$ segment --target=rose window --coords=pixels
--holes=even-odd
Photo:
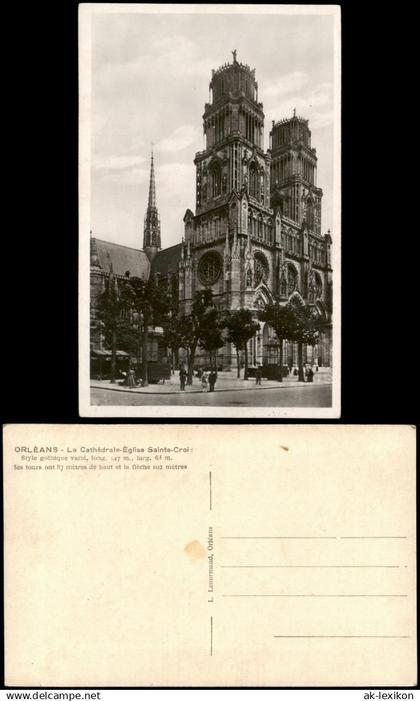
[[[198,267],[198,273],[201,283],[207,286],[213,285],[219,278],[222,270],[222,261],[220,255],[215,252],[210,252],[205,254],[204,254],[200,260]]]

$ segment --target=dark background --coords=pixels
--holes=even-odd
[[[5,102],[16,136],[7,128],[3,130],[3,146],[12,145],[11,171],[2,173],[10,187],[11,216],[8,224],[3,219],[3,307],[4,313],[3,354],[3,422],[78,422],[78,166],[77,3],[62,0],[58,3],[23,9],[16,21],[5,25],[4,33],[10,33],[12,44],[4,78],[11,76],[12,97]],[[385,11],[368,13],[362,4],[342,2],[343,49],[342,154],[342,423],[414,423],[414,386],[420,361],[415,338],[418,323],[414,292],[416,258],[414,254],[417,223],[416,185],[405,176],[402,160],[406,151],[415,148],[415,130],[400,79],[395,41],[400,29],[398,16]],[[411,223],[402,221],[407,213]]]
[[[78,167],[77,2],[62,0],[58,3],[17,4],[2,8],[2,36],[7,48],[2,74],[2,195],[2,375],[1,380],[2,422],[70,422],[94,423],[94,419],[78,419]],[[404,7],[368,4],[351,0],[341,3],[343,36],[342,73],[342,411],[340,423],[415,423],[416,380],[419,373],[417,278],[418,199],[416,178],[411,177],[403,161],[408,157],[415,164],[418,134],[414,81],[407,90],[403,80],[413,62],[407,54],[407,46],[417,50],[418,38],[410,44],[409,30],[414,18]],[[124,419],[99,421],[124,423]],[[7,146],[11,156],[6,166]]]

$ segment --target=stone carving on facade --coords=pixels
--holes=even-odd
[[[288,290],[289,297],[293,292],[298,291],[298,275],[297,271],[295,267],[289,263],[287,267]]]
[[[247,228],[247,204],[245,200],[242,204],[242,226],[243,232],[245,232]]]
[[[254,255],[254,286],[256,287],[262,282],[267,283],[269,275],[269,267],[268,262],[265,256],[261,252],[257,251]]]
[[[307,296],[308,300],[311,304],[315,302],[315,282],[314,273],[311,266],[310,266],[307,273]]]
[[[279,275],[279,286],[280,294],[282,297],[286,297],[287,295],[288,284],[287,279],[287,265],[288,264],[284,263],[280,266]]]
[[[315,290],[315,298],[318,300],[322,300],[323,292],[323,285],[321,277],[319,273],[315,273],[315,278],[314,282]]]
[[[253,216],[253,212],[251,208],[248,208],[248,234],[251,235],[252,235],[252,230]]]
[[[246,287],[252,287],[253,283],[253,278],[252,271],[251,267],[248,267],[246,273]]]
[[[211,251],[204,254],[200,259],[198,265],[198,275],[200,280],[203,285],[208,286],[215,284],[219,278],[222,271],[222,260],[220,255],[215,251]]]

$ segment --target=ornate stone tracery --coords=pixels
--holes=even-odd
[[[298,287],[298,274],[295,267],[289,263],[288,268],[288,295],[290,296]]]
[[[268,281],[269,271],[269,267],[268,262],[266,258],[262,253],[257,251],[254,256],[254,287],[256,287],[262,282],[266,283]]]
[[[200,259],[198,266],[198,275],[200,280],[203,285],[208,286],[215,284],[221,275],[223,264],[221,256],[215,251],[211,251],[204,254]]]
[[[247,269],[246,278],[246,286],[248,287],[252,287],[253,279],[252,273],[252,269],[250,267]]]
[[[323,293],[323,285],[321,276],[316,272],[314,276],[315,297],[318,300],[322,299]]]

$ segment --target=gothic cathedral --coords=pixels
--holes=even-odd
[[[264,118],[263,105],[259,100],[255,71],[237,61],[235,51],[232,61],[213,71],[209,89],[209,102],[205,104],[203,119],[206,148],[195,155],[196,177],[196,196],[195,215],[189,208],[184,216],[185,238],[179,265],[179,295],[181,307],[187,314],[195,291],[207,287],[211,288],[217,307],[227,310],[242,308],[256,310],[276,297],[285,302],[315,305],[320,315],[331,321],[332,296],[331,236],[321,234],[321,209],[322,191],[316,184],[317,155],[311,144],[311,133],[307,121],[294,113],[291,118],[272,123],[269,150],[264,152]],[[276,361],[276,344],[270,328],[263,324],[248,348],[252,364],[270,364]],[[330,348],[331,340],[328,332],[318,347],[305,349],[305,361],[323,366],[331,365]],[[221,351],[223,368],[232,368],[235,363],[235,355],[227,344]],[[286,343],[284,359],[291,366],[296,365],[296,347]]]
[[[331,236],[321,232],[321,211],[322,191],[316,183],[317,160],[316,149],[311,146],[311,133],[307,120],[297,115],[272,123],[268,150],[264,151],[264,114],[254,70],[238,61],[234,50],[233,61],[213,70],[209,88],[209,102],[205,104],[203,121],[206,149],[195,156],[196,180],[195,214],[188,208],[184,217],[184,239],[180,244],[161,250],[161,230],[156,198],[154,159],[152,153],[148,204],[144,222],[143,249],[133,249],[95,238],[91,238],[91,318],[95,325],[97,292],[104,289],[104,279],[112,273],[115,284],[128,276],[155,276],[177,296],[177,307],[181,313],[189,313],[195,291],[207,288],[212,290],[215,304],[224,311],[245,308],[255,311],[277,298],[283,303],[312,305],[329,325],[318,346],[304,348],[304,362],[323,367],[331,367],[331,330],[332,296]],[[272,330],[267,324],[260,323],[260,327],[248,348],[249,365],[278,363],[278,342]],[[218,363],[225,371],[236,368],[236,354],[227,342],[218,354]],[[297,344],[284,342],[284,362],[291,368],[297,365]],[[166,352],[155,339],[152,357],[160,361]],[[206,356],[197,354],[197,365],[206,365]],[[100,341],[92,346],[93,352],[100,352]]]

